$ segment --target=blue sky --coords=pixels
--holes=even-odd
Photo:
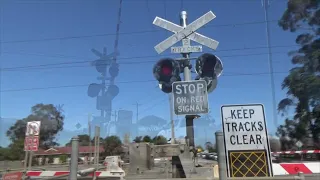
[[[99,83],[97,79],[98,74],[89,62],[98,58],[91,51],[92,47],[102,52],[103,47],[107,47],[108,54],[113,51],[119,4],[119,0],[77,1],[73,0],[23,1],[1,0],[1,70],[1,117],[18,119],[27,116],[30,112],[30,107],[38,103],[64,104],[66,130],[75,130],[77,122],[86,124],[88,113],[99,114],[95,107],[96,100],[87,96],[87,85],[94,82]],[[217,89],[209,95],[211,115],[216,121],[220,122],[220,106],[226,104],[262,103],[265,107],[269,132],[274,134],[277,124],[273,123],[271,89],[266,38],[266,26],[264,22],[264,9],[260,0],[182,0],[149,0],[123,0],[119,42],[119,55],[120,72],[115,82],[120,87],[120,92],[113,102],[114,110],[123,109],[137,111],[134,103],[139,102],[139,116],[155,115],[169,120],[169,111],[168,96],[158,89],[152,74],[152,67],[161,57],[179,57],[167,51],[159,56],[153,47],[173,33],[157,27],[152,24],[153,19],[158,16],[178,24],[181,7],[188,12],[189,23],[210,10],[214,12],[217,17],[206,26],[196,31],[221,42],[215,52],[204,47],[204,52],[210,52],[219,56],[224,66],[224,71],[219,80]],[[295,44],[296,34],[284,31],[276,24],[286,7],[286,0],[271,1],[269,13],[274,70],[277,102],[285,97],[285,91],[281,91],[281,83],[291,66],[288,52],[297,48]],[[279,116],[278,125],[282,123],[284,118]],[[61,65],[42,65],[65,63]]]

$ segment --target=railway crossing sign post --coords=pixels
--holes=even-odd
[[[183,10],[180,14],[180,26],[174,23],[156,16],[152,24],[175,33],[154,47],[158,54],[160,54],[166,50],[171,48],[171,53],[181,53],[184,59],[165,59],[156,64],[154,70],[154,74],[159,83],[161,89],[167,93],[172,92],[172,97],[170,102],[171,108],[171,122],[172,140],[174,140],[174,124],[172,116],[174,109],[175,115],[186,115],[186,134],[189,141],[190,148],[194,151],[194,136],[193,119],[199,117],[197,114],[204,114],[208,113],[208,97],[207,84],[208,82],[202,79],[206,75],[198,75],[202,76],[199,80],[191,81],[191,70],[192,66],[189,61],[196,58],[190,58],[190,54],[194,52],[202,52],[202,45],[206,46],[214,50],[218,47],[219,42],[196,32],[194,32],[211,21],[216,17],[211,10],[191,23],[187,25],[187,12]],[[196,60],[203,62],[200,66],[205,64],[204,61],[210,61],[211,65],[206,66],[215,71],[210,74],[211,78],[217,78],[216,73],[216,66],[220,60],[217,60],[213,54],[210,58],[203,58],[203,56]],[[195,41],[201,45],[191,47],[190,40]],[[182,46],[176,47],[171,47],[172,46],[180,41],[182,41]],[[181,81],[180,72],[183,72],[184,76],[184,81]],[[158,69],[165,69],[165,73],[160,73]],[[195,165],[191,171],[191,172],[196,174]],[[172,78],[167,78],[169,74],[176,76]],[[175,66],[180,63],[181,67]],[[176,79],[176,82],[173,82],[172,79]],[[165,79],[165,82],[164,82],[160,79]],[[161,85],[165,83],[165,87]],[[178,63],[175,61],[181,61]]]
[[[41,125],[41,121],[29,121],[31,122],[27,122],[25,135],[24,148],[25,154],[24,165],[24,169],[26,172],[27,166],[28,155],[29,155],[29,159],[28,166],[29,170],[31,169],[32,163],[33,152],[38,151],[39,143],[40,129]]]
[[[225,149],[227,169],[227,174],[229,178],[238,177],[269,177],[273,176],[271,154],[264,109],[263,104],[245,104],[243,105],[225,105],[221,107],[222,124],[224,135]]]
[[[32,122],[28,122],[26,127],[26,131],[25,136],[26,134],[24,145],[24,150],[27,151],[38,151],[39,142],[39,138],[40,132],[41,121],[30,121]]]

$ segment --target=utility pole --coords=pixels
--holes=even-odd
[[[134,105],[136,105],[136,123],[138,123],[139,119],[139,106],[143,105],[141,103],[140,105],[137,101]]]
[[[95,65],[97,70],[102,76],[97,79],[102,81],[98,87],[96,83],[90,83],[88,90],[88,95],[93,98],[93,97],[97,97],[97,109],[101,111],[100,118],[103,120],[99,123],[103,133],[108,133],[108,131],[111,119],[112,111],[112,101],[114,97],[118,95],[119,91],[119,87],[115,85],[115,79],[119,73],[119,64],[116,62],[118,54],[118,49],[119,33],[121,21],[121,16],[122,0],[119,0],[120,4],[118,15],[118,22],[116,28],[116,36],[114,48],[114,52],[108,55],[107,54],[106,50],[108,49],[104,48],[102,53],[94,49],[90,50],[100,58],[95,61],[93,65]],[[106,81],[109,81],[107,89],[106,87]],[[109,72],[110,77],[107,77],[107,72]],[[97,91],[97,88],[100,88],[100,91]],[[109,134],[105,134],[101,136],[106,136]],[[98,95],[101,94],[101,96]]]
[[[118,111],[116,109],[114,112],[114,122],[118,121],[117,120],[118,115]]]
[[[2,60],[1,62],[2,54],[2,26],[3,28],[2,23],[2,9],[0,5],[0,90],[1,92],[2,80]],[[1,117],[2,114],[0,109],[0,127],[4,126],[2,124],[2,117],[1,119],[2,115]],[[1,97],[1,95],[2,93],[0,93],[0,103],[2,98]],[[3,140],[4,139],[0,138],[1,142],[3,142]],[[27,150],[25,153],[27,154]]]
[[[276,127],[278,123],[277,116],[277,110],[276,112],[277,106],[276,102],[275,89],[274,72],[273,64],[272,59],[272,55],[270,39],[270,34],[269,19],[269,15],[268,11],[270,4],[269,0],[262,0],[264,9],[266,26],[266,36],[268,52],[268,59],[270,75],[272,97],[273,107],[273,122]]]
[[[116,35],[114,47],[114,53],[116,53],[117,54],[113,57],[113,61],[112,64],[116,64],[118,49],[119,35],[121,20],[122,4],[122,0],[119,0],[119,4],[120,4],[119,6],[118,17],[116,31]],[[110,112],[108,114],[109,124],[108,122],[108,127],[106,127],[108,134],[106,135],[109,135],[109,133],[111,122],[112,103],[112,101],[111,100],[111,105]],[[110,85],[114,85],[115,76],[111,76],[110,79]]]
[[[89,141],[89,159],[88,164],[91,164],[92,156],[92,149],[91,134],[91,113],[89,113],[88,116],[88,127]]]
[[[170,93],[169,96],[170,113],[171,127],[171,144],[175,144],[175,130],[174,119],[173,104],[172,93]]]

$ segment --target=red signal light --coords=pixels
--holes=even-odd
[[[165,65],[161,67],[161,73],[166,76],[170,76],[172,73],[172,68],[168,66]]]
[[[172,83],[176,81],[181,81],[180,73],[181,71],[179,62],[173,59],[169,58],[163,58],[165,59],[161,59],[154,65],[153,70],[153,74],[155,78],[159,81],[159,86],[162,91],[166,93],[170,93],[172,90]]]

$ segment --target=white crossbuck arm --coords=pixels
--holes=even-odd
[[[174,34],[165,40],[160,43],[156,46],[155,45],[155,50],[159,53],[161,53],[170,47],[184,38],[188,38],[198,43],[208,47],[212,49],[216,49],[219,43],[219,42],[210,38],[195,32],[198,29],[206,24],[212,20],[216,17],[212,12],[213,11],[209,11],[209,12],[199,18],[190,24],[185,28],[176,24],[166,20],[159,17],[156,17],[153,22],[153,24],[163,28],[176,34]]]

